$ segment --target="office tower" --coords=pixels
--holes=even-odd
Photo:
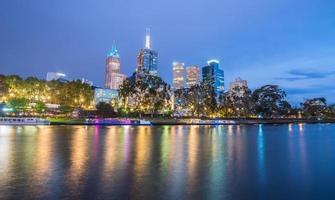
[[[115,90],[119,89],[119,88],[123,81],[126,77],[124,74],[121,74],[120,65],[121,67],[120,56],[120,55],[116,46],[114,42],[110,53],[108,55],[106,61],[106,66],[105,83],[105,87],[109,89],[115,89]]]
[[[207,66],[203,67],[202,71],[203,81],[204,84],[210,86],[214,89],[215,95],[217,96],[224,93],[224,72],[219,66],[219,61],[215,60],[209,60]]]
[[[147,28],[145,47],[142,49],[141,49],[137,57],[137,71],[140,72],[147,72],[152,75],[158,75],[157,67],[158,57],[158,53],[155,51],[151,49],[151,43],[150,32]]]
[[[174,62],[173,65],[173,89],[180,89],[184,87],[184,63],[176,62]]]
[[[186,81],[187,87],[190,87],[195,85],[199,83],[199,67],[195,65],[193,66],[187,66],[186,69]]]

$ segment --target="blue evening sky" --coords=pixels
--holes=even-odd
[[[188,65],[195,64],[204,66],[209,59],[217,59],[221,61],[221,67],[225,70],[226,86],[229,86],[229,82],[239,76],[247,80],[251,89],[266,84],[278,84],[287,91],[289,100],[295,104],[306,98],[324,96],[331,102],[335,102],[335,0],[329,0],[138,0],[0,0],[0,74],[18,74],[24,77],[35,76],[44,79],[47,71],[57,71],[65,73],[71,78],[86,78],[93,81],[96,85],[103,85],[105,68],[105,58],[115,39],[122,58],[122,72],[129,75],[134,71],[136,64],[136,56],[140,48],[144,46],[145,28],[150,26],[152,35],[152,47],[159,52],[159,73],[167,82],[172,83],[172,61],[181,61]]]

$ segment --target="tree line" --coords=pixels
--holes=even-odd
[[[69,82],[56,81],[56,80],[47,82],[46,80],[42,80],[35,77],[29,77],[24,79],[16,75],[4,76],[6,75],[0,75],[0,102],[6,103],[13,111],[18,113],[27,112],[32,110],[38,113],[42,113],[46,111],[46,104],[52,104],[59,105],[59,110],[63,112],[71,112],[75,108],[80,108],[87,109],[92,105],[94,93],[89,85],[81,82],[80,80],[68,81]]]
[[[135,73],[126,79],[120,87],[118,100],[107,103],[100,102],[95,108],[94,103],[94,90],[87,84],[83,83],[79,80],[65,82],[59,81],[47,81],[38,79],[34,77],[29,77],[25,79],[15,75],[6,76],[0,74],[0,102],[12,108],[14,113],[19,113],[31,111],[42,114],[47,112],[46,104],[52,104],[59,105],[58,109],[58,113],[66,114],[71,112],[76,108],[83,110],[97,110],[96,115],[103,117],[122,117],[150,115],[151,116],[165,116],[215,117],[234,118],[280,118],[299,117],[311,119],[324,119],[335,118],[335,105],[328,105],[324,97],[308,99],[301,103],[299,107],[293,107],[286,99],[287,95],[286,92],[276,85],[265,85],[258,88],[253,91],[246,87],[237,86],[226,92],[221,94],[216,94],[214,88],[207,84],[202,83],[186,88],[176,90],[172,90],[168,84],[164,82],[162,78],[145,73]]]

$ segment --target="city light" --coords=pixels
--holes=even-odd
[[[207,62],[209,66],[211,63],[215,63],[219,64],[221,62],[217,61],[219,60],[213,59],[211,60],[210,60]]]

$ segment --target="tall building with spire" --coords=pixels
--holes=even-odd
[[[111,52],[107,55],[106,64],[105,84],[105,87],[109,89],[113,89],[118,90],[123,81],[126,77],[124,74],[121,74],[121,70],[120,68],[121,64],[120,59],[120,55],[114,41]]]
[[[147,72],[151,74],[152,75],[158,75],[157,67],[158,59],[158,53],[155,51],[151,49],[151,43],[150,30],[148,29],[147,28],[146,35],[145,47],[141,49],[137,57],[137,71],[140,72]]]

